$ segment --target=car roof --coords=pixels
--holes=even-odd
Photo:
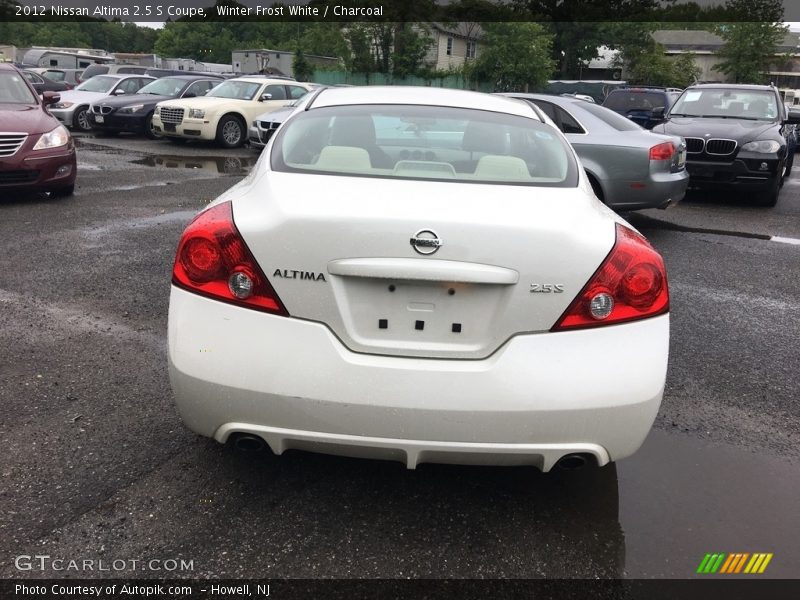
[[[216,77],[212,75],[195,75],[183,74],[179,75],[166,75],[156,78],[159,79],[170,79],[193,80],[203,80],[203,79],[224,81],[222,78]],[[148,75],[149,77],[153,77],[152,75]]]
[[[778,91],[773,87],[768,85],[746,84],[742,84],[718,82],[718,83],[697,84],[691,86],[686,90],[699,89],[738,89],[747,90]]]
[[[426,105],[484,110],[522,116],[539,120],[535,111],[528,105],[503,96],[463,90],[417,86],[364,86],[362,87],[332,87],[322,88],[312,100],[311,108],[332,106],[374,104],[397,105]]]
[[[296,80],[281,78],[274,78],[259,76],[243,76],[225,80],[228,81],[242,81],[250,83],[256,83],[261,84],[268,83],[281,85],[292,84],[292,83],[297,84]]]

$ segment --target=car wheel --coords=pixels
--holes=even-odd
[[[770,207],[774,207],[777,203],[779,194],[782,186],[783,178],[780,177],[775,180],[774,184],[770,188],[770,189],[756,196],[756,202],[759,206]]]
[[[54,190],[50,193],[52,197],[68,197],[74,194],[75,185],[74,184],[68,186]]]
[[[235,148],[243,145],[245,141],[244,128],[240,120],[236,117],[232,115],[228,115],[222,118],[218,126],[216,139],[219,144],[225,148]]]
[[[161,139],[165,136],[154,131],[152,124],[153,113],[150,113],[147,117],[145,122],[144,129],[144,134],[147,138],[152,139]],[[178,139],[183,139],[181,138],[175,138]]]
[[[88,107],[79,107],[75,112],[73,118],[73,126],[77,129],[81,131],[87,132],[92,130],[92,126],[89,120]]]
[[[790,174],[792,170],[794,158],[794,152],[790,153],[788,158],[788,162],[786,165],[784,173],[784,177],[788,177]]]

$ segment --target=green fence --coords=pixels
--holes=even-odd
[[[455,89],[475,89],[479,91],[489,92],[493,91],[491,84],[483,82],[476,84],[458,75],[453,75],[428,79],[420,77],[413,77],[399,78],[383,73],[359,73],[343,71],[315,70],[311,80],[316,83],[327,85],[399,85],[414,86],[437,87]]]

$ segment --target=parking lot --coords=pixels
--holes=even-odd
[[[744,200],[694,193],[676,207],[626,215],[665,257],[670,280],[672,327],[667,390],[652,433],[637,455],[601,469],[541,474],[531,468],[493,468],[426,465],[409,472],[400,464],[289,452],[283,455],[240,453],[185,430],[173,406],[167,373],[166,330],[172,260],[181,230],[198,210],[241,178],[255,164],[256,154],[247,148],[225,151],[203,144],[176,145],[134,137],[101,137],[77,134],[79,177],[75,196],[65,199],[31,198],[0,201],[0,242],[5,268],[0,271],[0,432],[5,455],[0,470],[0,573],[3,577],[90,576],[48,568],[19,571],[14,556],[41,554],[64,558],[191,561],[192,569],[135,571],[136,577],[284,577],[692,577],[706,552],[774,552],[767,577],[792,577],[800,573],[800,403],[800,318],[800,171],[788,179],[776,208],[759,208]],[[122,569],[103,576],[132,576]]]

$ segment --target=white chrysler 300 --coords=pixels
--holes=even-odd
[[[193,220],[180,239],[173,274],[169,318],[169,356],[171,380],[180,414],[193,431],[245,448],[267,444],[276,454],[291,449],[399,460],[411,468],[422,462],[533,465],[547,472],[559,461],[604,464],[635,453],[648,433],[663,397],[668,354],[669,298],[663,259],[638,232],[597,200],[576,156],[560,132],[531,105],[503,97],[432,88],[322,88],[280,128],[247,178],[221,196]]]

